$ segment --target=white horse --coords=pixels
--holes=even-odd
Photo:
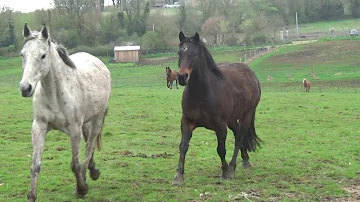
[[[84,197],[88,191],[88,186],[86,180],[86,169],[88,168],[90,172],[90,177],[94,180],[98,179],[100,172],[95,166],[94,158],[95,142],[100,150],[101,139],[100,139],[111,91],[111,76],[110,72],[103,62],[91,55],[83,52],[74,54],[69,56],[64,47],[55,43],[51,39],[47,28],[45,24],[40,32],[30,30],[26,22],[22,33],[25,39],[25,43],[21,51],[23,73],[19,88],[23,97],[31,97],[33,94],[33,107],[34,113],[32,127],[32,140],[33,150],[31,170],[31,182],[30,191],[27,197],[28,201],[36,201],[36,193],[37,181],[40,171],[46,133],[52,130],[59,130],[69,135],[71,139],[72,157],[71,168],[75,175],[77,183],[75,191],[77,197]],[[86,142],[85,155],[85,159],[81,166],[79,157],[81,140],[82,134]]]

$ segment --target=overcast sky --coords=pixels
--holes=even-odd
[[[36,9],[40,9],[45,8],[45,9],[53,7],[52,6],[53,0],[0,0],[0,7],[7,6],[11,7],[12,9],[16,11],[27,12],[35,11]],[[105,5],[111,5],[113,1],[109,0],[105,0]]]

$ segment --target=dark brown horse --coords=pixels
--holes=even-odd
[[[303,85],[305,89],[305,92],[309,92],[311,85],[311,83],[304,78],[303,81]]]
[[[177,72],[175,71],[173,71],[169,68],[171,67],[166,67],[166,71],[167,87],[171,89],[172,89],[173,82],[175,79],[176,83],[176,87],[178,90],[178,85]]]
[[[256,108],[259,102],[261,94],[260,84],[256,75],[246,64],[238,63],[221,63],[221,70],[217,65],[202,41],[200,41],[198,33],[191,37],[185,37],[181,31],[179,37],[180,42],[178,51],[179,57],[178,63],[179,69],[178,74],[179,84],[185,86],[182,99],[182,109],[181,130],[182,136],[179,148],[180,154],[176,175],[175,173],[173,184],[180,185],[184,183],[184,172],[185,156],[188,150],[190,140],[194,129],[198,127],[203,127],[215,131],[218,141],[217,152],[220,157],[222,165],[222,179],[229,179],[233,177],[235,173],[237,155],[240,149],[244,168],[250,167],[248,151],[255,151],[257,146],[259,146],[260,140],[256,134],[254,121]],[[229,165],[225,159],[226,151],[225,145],[227,133],[227,126],[233,131],[235,138],[235,147],[232,158]]]

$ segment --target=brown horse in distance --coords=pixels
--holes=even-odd
[[[303,85],[305,89],[305,92],[309,92],[310,91],[311,83],[304,78],[303,81]]]
[[[173,71],[169,68],[171,67],[166,67],[166,71],[167,87],[171,89],[172,89],[173,82],[175,79],[176,83],[176,87],[178,90],[178,85],[177,72],[175,71]]]
[[[255,73],[246,64],[240,63],[215,63],[210,53],[200,39],[198,33],[191,37],[185,37],[181,31],[179,37],[180,42],[178,51],[179,57],[178,64],[179,68],[178,75],[179,84],[185,86],[182,99],[182,109],[181,130],[182,136],[179,148],[180,154],[176,175],[175,173],[173,184],[180,185],[184,183],[184,175],[185,158],[194,129],[198,127],[203,127],[216,132],[217,140],[218,141],[217,152],[221,160],[222,168],[222,179],[230,179],[235,175],[236,162],[239,150],[241,151],[241,156],[243,160],[242,166],[246,168],[250,167],[248,151],[255,151],[260,142],[260,140],[256,134],[254,121],[256,108],[260,100],[261,92],[260,83]],[[232,158],[229,165],[225,159],[226,151],[225,145],[228,127],[233,131],[235,138],[235,146]]]

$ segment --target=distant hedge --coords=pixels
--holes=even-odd
[[[110,45],[106,45],[102,46],[92,47],[81,45],[76,47],[72,49],[70,49],[68,50],[70,54],[76,53],[79,52],[86,52],[96,56],[108,56],[113,57],[114,55],[114,46]]]

